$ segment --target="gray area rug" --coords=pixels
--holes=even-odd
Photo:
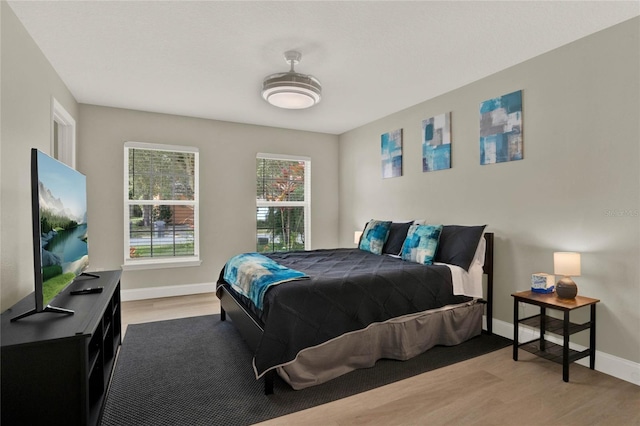
[[[263,380],[256,381],[252,367],[252,355],[230,320],[222,322],[219,315],[197,317],[133,325],[129,325],[119,355],[105,405],[101,423],[105,426],[118,425],[248,425],[326,403],[506,347],[511,341],[498,336],[481,335],[455,347],[435,347],[425,353],[407,361],[380,360],[373,368],[357,370],[321,385],[294,392],[279,376],[274,382],[274,394],[267,396],[263,394]]]

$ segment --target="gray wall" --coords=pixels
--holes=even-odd
[[[53,96],[77,120],[78,106],[74,98],[5,1],[0,3],[1,13],[1,90],[0,171],[1,177],[0,212],[0,306],[2,310],[9,308],[18,300],[33,291],[33,268],[30,185],[30,149],[35,147],[50,155],[52,114],[51,107]]]
[[[312,203],[311,208],[311,243],[313,248],[337,247],[338,236],[338,136],[201,119],[87,105],[81,104],[78,132],[78,164],[87,177],[90,232],[90,268],[110,269],[119,268],[123,262],[123,153],[124,141],[160,143],[198,147],[200,151],[200,244],[202,265],[198,267],[135,271],[124,271],[122,289],[134,289],[171,285],[208,283],[215,282],[224,263],[231,255],[255,250],[255,195],[255,160],[257,152],[306,156],[311,158]]]
[[[582,253],[582,276],[576,279],[580,294],[601,299],[598,309],[598,350],[640,363],[640,251],[640,193],[640,155],[639,18],[635,18],[471,84],[341,135],[340,140],[340,244],[353,246],[353,232],[371,218],[390,219],[421,218],[433,223],[458,224],[489,224],[488,230],[496,233],[496,318],[506,322],[513,322],[511,292],[529,289],[531,272],[553,272],[553,251],[577,251]],[[480,101],[523,89],[524,160],[484,166],[479,165],[478,121]],[[421,167],[421,120],[448,111],[452,111],[452,169],[423,174]],[[399,128],[404,128],[404,176],[390,179],[381,179],[380,135]]]

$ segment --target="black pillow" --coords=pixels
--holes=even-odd
[[[413,224],[413,221],[405,223],[397,223],[393,222],[390,227],[389,235],[384,245],[382,250],[382,254],[387,254],[400,255],[402,250],[403,244],[406,238],[408,231],[409,227]]]
[[[445,225],[442,231],[434,260],[436,262],[451,264],[458,266],[468,271],[472,261],[486,225],[478,226]]]

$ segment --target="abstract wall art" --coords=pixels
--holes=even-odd
[[[513,161],[523,159],[522,105],[522,90],[481,102],[480,107],[480,164],[482,165]]]
[[[397,177],[402,176],[402,128],[394,131],[387,133],[381,135],[381,148],[382,170],[382,177],[385,178]]]
[[[445,113],[426,119],[422,121],[422,158],[423,172],[433,171],[447,169],[451,168],[451,138],[450,113]]]

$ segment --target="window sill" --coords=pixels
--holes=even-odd
[[[176,259],[150,260],[129,261],[125,262],[122,266],[123,271],[132,270],[139,270],[160,269],[182,267],[189,267],[200,266],[202,262],[199,258],[180,258]]]

